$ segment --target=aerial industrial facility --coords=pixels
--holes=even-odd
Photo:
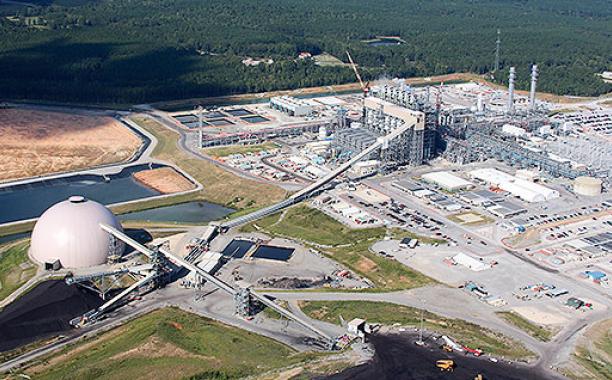
[[[100,304],[71,317],[70,325],[80,330],[71,339],[157,305],[176,305],[279,340],[296,347],[341,348],[372,333],[371,326],[360,317],[334,329],[294,310],[292,289],[327,288],[357,291],[403,282],[409,277],[384,272],[387,264],[410,269],[445,285],[443,289],[431,285],[424,297],[443,313],[460,316],[473,322],[492,321],[488,328],[499,327],[499,313],[512,313],[563,337],[576,332],[583,318],[595,322],[608,312],[605,293],[611,251],[612,205],[609,199],[611,145],[606,111],[573,111],[557,115],[558,105],[536,98],[537,67],[533,66],[529,96],[515,94],[516,69],[508,70],[510,84],[507,91],[474,82],[413,87],[398,79],[364,86],[362,92],[299,98],[287,95],[271,97],[268,102],[192,109],[173,112],[153,111],[145,116],[182,135],[180,148],[242,178],[282,187],[290,196],[229,219],[188,223],[179,230],[162,222],[158,237],[140,240],[105,205],[78,194],[50,206],[35,222],[28,255],[40,268],[39,276],[64,275],[64,283],[100,295]],[[354,242],[316,241],[318,234],[307,231],[310,220],[291,229],[282,226],[295,210],[317,213],[313,220],[335,223],[344,231],[385,231],[349,254],[357,256],[337,260],[335,254]],[[481,355],[483,350],[469,347],[446,336],[432,338],[432,347]],[[120,175],[113,169],[100,181],[110,187]],[[284,328],[261,311],[267,308],[280,315]],[[331,299],[343,299],[343,292],[328,291]],[[417,307],[422,304],[407,296],[406,306]],[[210,186],[197,183],[183,194]],[[546,353],[528,338],[529,348]],[[186,173],[181,180],[196,182]],[[21,191],[21,183],[7,189]],[[270,288],[290,291],[273,294]],[[477,310],[479,320],[473,320],[472,310]],[[153,172],[153,163],[142,163]]]

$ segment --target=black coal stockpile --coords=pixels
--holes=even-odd
[[[8,351],[43,338],[47,338],[71,329],[69,322],[73,318],[101,305],[102,301],[96,294],[76,286],[69,286],[59,280],[42,282],[29,292],[4,308],[0,313],[0,351]]]
[[[494,363],[484,358],[477,358],[459,353],[447,353],[437,348],[423,348],[414,344],[415,339],[401,335],[374,335],[369,338],[375,349],[375,356],[370,362],[347,369],[337,374],[325,377],[326,380],[428,380],[451,379],[466,380],[473,379],[480,373],[484,379],[503,380],[547,380],[557,378],[552,375],[546,374],[541,370],[498,362]],[[442,372],[436,366],[436,361],[441,359],[451,359],[455,361],[456,367],[453,372]]]

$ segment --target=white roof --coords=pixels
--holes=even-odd
[[[414,191],[414,195],[420,198],[423,197],[434,194],[434,192],[430,190],[426,189],[420,189],[422,190],[418,190]]]
[[[493,168],[483,168],[481,169],[477,169],[470,172],[469,171],[469,175],[474,178],[496,185],[499,185],[500,183],[513,180],[514,177],[511,175]]]
[[[106,232],[100,228],[101,222],[122,231],[121,225],[111,211],[101,204],[80,196],[74,196],[66,200],[58,203],[46,210],[37,221],[32,233],[30,251],[31,256],[37,261],[43,263],[59,261],[64,268],[79,268],[103,264],[107,261],[109,255],[122,254],[124,249],[124,243],[114,239]]]
[[[440,171],[438,172],[433,172],[425,174],[421,177],[426,181],[434,183],[444,188],[449,189],[459,189],[473,186],[472,183],[449,172],[445,171]]]
[[[474,271],[481,271],[490,268],[491,266],[464,253],[459,253],[452,258],[457,263],[462,265]]]
[[[539,202],[560,197],[558,191],[549,188],[539,184],[524,180],[492,168],[484,168],[471,171],[469,174],[473,177],[494,185],[505,191],[509,192],[513,195],[522,199],[528,202]]]

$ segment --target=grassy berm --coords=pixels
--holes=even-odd
[[[28,253],[29,241],[20,241],[9,243],[0,247],[0,300],[4,299],[35,275],[36,271],[36,266],[28,260]]]
[[[92,339],[68,348],[27,369],[25,373],[37,379],[73,379],[77,380],[130,379],[233,379],[266,372],[271,370],[309,361],[323,354],[307,353],[298,353],[289,347],[265,337],[226,325],[174,308],[165,308],[146,315]]]
[[[420,326],[422,310],[415,308],[383,302],[355,301],[303,301],[300,306],[305,313],[313,318],[336,324],[340,324],[340,316],[348,321],[354,318],[363,318],[372,323],[378,323],[389,326],[397,323],[403,326]],[[462,344],[475,348],[479,348],[493,355],[514,359],[526,359],[535,356],[520,343],[501,334],[469,322],[457,319],[446,318],[424,310],[424,328],[428,331],[450,336]]]

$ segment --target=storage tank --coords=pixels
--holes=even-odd
[[[321,126],[319,127],[318,138],[320,140],[325,140],[327,137],[327,130],[325,126]]]
[[[98,265],[106,263],[109,257],[122,255],[125,245],[100,228],[100,224],[104,223],[122,231],[120,223],[110,210],[101,204],[81,196],[72,196],[67,200],[57,203],[45,211],[38,220],[33,230],[31,239],[30,256],[38,262],[48,264],[58,261],[64,268],[80,268]]]
[[[575,179],[574,184],[574,193],[587,196],[596,196],[601,194],[602,188],[602,180],[598,178],[583,176],[585,177],[579,177]]]

